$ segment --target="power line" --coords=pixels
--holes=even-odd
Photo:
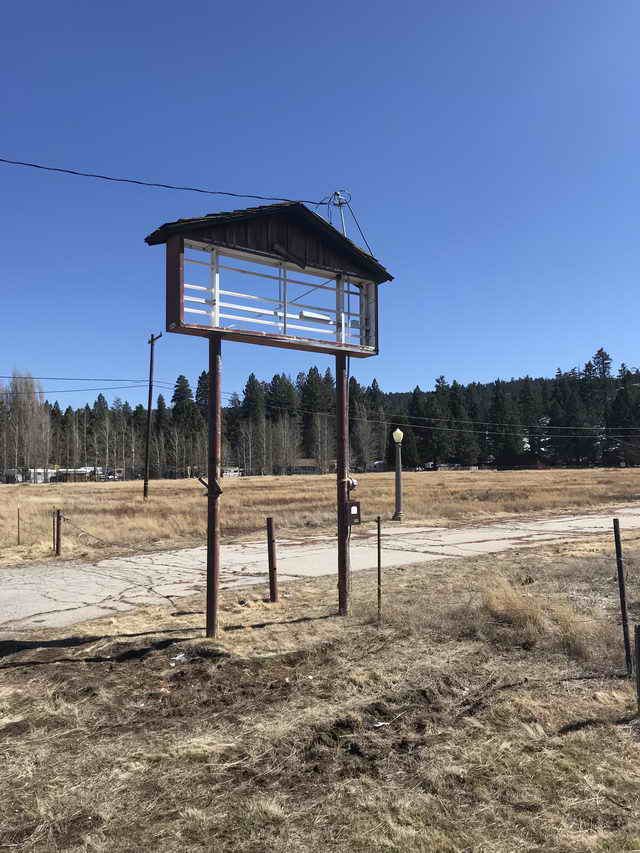
[[[370,255],[373,256],[373,252],[365,236],[353,210],[349,201],[350,200],[346,200],[346,204],[352,216],[360,234],[368,250]]]
[[[146,386],[147,380],[126,380],[56,377],[0,376],[0,379],[47,379],[61,381],[124,381],[137,384],[105,387],[24,391],[11,392],[5,389],[5,393],[10,395],[55,394],[78,393],[88,391],[105,391],[135,389]],[[422,417],[396,413],[384,419],[375,419],[352,416],[351,420],[375,424],[390,424],[400,419],[414,419],[424,421],[440,421],[466,423],[482,426],[500,426],[499,422],[477,421],[467,419]],[[415,429],[452,432],[462,432],[475,435],[506,435],[523,437],[520,431],[473,429],[462,427],[450,427],[434,425],[409,424],[405,425]],[[512,424],[511,426],[520,426],[524,429],[537,429],[541,430],[556,429],[574,429],[607,431],[640,431],[640,428],[611,426],[607,427],[555,427],[540,425],[530,425]],[[596,438],[596,435],[556,434],[549,436],[540,435],[540,438],[568,439],[583,438]],[[306,410],[294,406],[294,412],[331,417],[335,416],[334,412]],[[174,388],[174,383],[157,380],[153,385],[163,390]],[[267,408],[284,411],[291,411],[290,407],[282,407],[272,403],[264,402]],[[222,392],[222,395],[230,399],[239,396],[236,392]]]
[[[544,424],[531,424],[513,423],[509,426],[532,430],[578,430],[596,432],[605,432],[609,430],[615,430],[619,432],[640,432],[640,427],[626,427],[614,425],[608,426],[555,426]],[[75,381],[147,383],[147,379],[102,378],[88,377],[52,377],[21,375],[0,375],[0,379],[28,379],[48,381]],[[398,413],[394,415],[393,419],[403,417],[409,420],[416,420],[430,422],[463,423],[478,426],[501,426],[500,422],[482,421],[451,417],[418,416]],[[154,386],[172,389],[176,383],[165,380],[154,380]],[[554,437],[569,437],[580,438],[580,435],[558,435]],[[94,389],[73,389],[74,391],[91,390],[111,390],[102,388]],[[222,392],[223,396],[233,397],[232,392]],[[37,393],[66,393],[63,391],[49,391]],[[499,433],[515,435],[517,433],[504,433],[501,429]],[[418,425],[410,423],[407,426],[418,427]],[[597,436],[586,435],[585,439]],[[454,431],[461,431],[461,428],[455,428]],[[479,429],[480,434],[485,431]]]
[[[111,182],[131,184],[141,186],[173,190],[194,192],[202,194],[240,198],[246,198],[264,201],[283,202],[301,202],[306,204],[317,205],[325,204],[328,202],[303,199],[293,199],[227,191],[213,190],[188,186],[174,185],[165,183],[148,181],[137,179],[109,176],[72,169],[68,169],[23,161],[19,161],[0,157],[0,163],[26,167],[69,175],[92,178]]]
[[[132,385],[86,388],[64,389],[45,390],[17,391],[9,391],[0,389],[0,394],[4,393],[9,397],[20,395],[32,396],[35,394],[60,394],[73,393],[87,391],[104,391],[119,390],[136,389],[146,386],[141,383],[136,385]]]
[[[480,435],[504,435],[521,436],[521,432],[512,432],[501,430],[476,430],[459,427],[449,427],[430,425],[406,424],[413,429],[422,429],[453,432],[462,432]],[[351,416],[350,420],[355,420],[377,424],[390,424],[397,421],[401,418],[413,417],[399,412],[384,419],[374,419]],[[335,416],[334,412],[304,410],[294,406],[295,412],[314,414],[331,417]],[[550,437],[555,438],[594,438],[598,436],[585,435],[585,436],[569,434],[555,434],[551,436],[540,436],[540,438]],[[479,422],[463,419],[459,422],[481,425],[487,424],[495,426],[500,426],[499,422]],[[606,431],[631,429],[636,430],[640,428],[630,428],[611,426],[610,427],[592,428]],[[286,407],[279,407],[275,404],[265,402],[265,407],[291,411]],[[458,419],[442,418],[418,418],[422,420],[437,420],[454,421]],[[231,398],[237,396],[237,392],[222,392],[224,396]],[[545,430],[549,427],[536,425],[528,428]],[[563,429],[562,427],[554,427],[554,429]],[[568,426],[564,429],[575,429]]]
[[[534,430],[538,429],[543,430],[553,429],[558,430],[563,429],[600,431],[610,429],[640,431],[640,427],[604,426],[606,425],[587,427],[589,426],[555,426],[544,424],[532,424],[512,423],[511,426]],[[478,425],[501,426],[500,422],[478,421],[471,419],[467,419],[448,417],[417,416],[404,414],[403,417],[417,420],[428,421],[443,421],[450,422],[469,423]]]
[[[463,429],[450,427],[409,424],[411,429],[453,432],[463,432],[467,434],[480,435],[509,435],[522,437],[520,432],[510,432],[499,430],[499,431]],[[351,416],[350,420],[358,421],[373,424],[391,425],[399,420],[397,419],[407,417],[404,415],[391,415],[384,419],[374,419],[355,416]],[[296,413],[308,414],[331,417],[336,417],[334,412],[307,410],[297,407],[293,407],[293,411]],[[291,412],[291,408],[270,403],[265,401],[265,407],[277,410]],[[553,438],[573,439],[580,436],[570,435],[554,435]]]
[[[0,375],[0,379],[28,379],[48,381],[79,381],[102,382],[109,382],[146,383],[148,379],[103,378],[87,377],[61,377],[21,375]],[[174,385],[174,384],[163,380],[157,380],[158,384]]]

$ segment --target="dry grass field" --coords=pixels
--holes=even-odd
[[[374,576],[366,571],[353,577],[353,616],[335,618],[335,577],[288,584],[280,605],[269,605],[249,589],[223,594],[221,640],[203,640],[202,599],[182,600],[181,609],[149,607],[64,630],[39,631],[26,642],[0,643],[0,813],[0,850],[118,853],[205,851],[296,853],[370,853],[511,853],[515,851],[631,851],[640,849],[640,729],[631,682],[621,678],[623,655],[617,621],[615,571],[610,542],[604,539],[540,549],[409,566],[386,573],[383,628],[376,627]],[[639,552],[627,548],[632,619],[640,619]]]
[[[150,482],[150,501],[142,501],[142,482],[0,486],[0,566],[43,559],[51,554],[51,508],[60,506],[69,520],[64,529],[64,556],[93,558],[110,554],[108,543],[115,543],[118,554],[133,550],[187,546],[202,542],[206,531],[206,503],[203,487],[195,480]],[[565,510],[588,509],[637,500],[640,496],[640,472],[628,469],[594,469],[590,470],[446,472],[405,473],[404,478],[404,507],[406,520],[440,525],[497,519],[518,514],[542,514]],[[229,538],[263,531],[266,515],[273,515],[280,532],[332,529],[335,522],[335,478],[331,475],[230,479],[223,482],[222,534]],[[357,497],[362,501],[363,517],[372,521],[378,513],[387,519],[393,512],[393,477],[392,473],[358,475]],[[17,506],[21,515],[21,546],[17,546]],[[79,528],[100,538],[102,542],[80,532]]]

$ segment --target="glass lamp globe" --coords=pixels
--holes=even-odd
[[[392,435],[394,440],[397,444],[401,444],[403,437],[403,433],[400,428],[396,428],[393,433]]]

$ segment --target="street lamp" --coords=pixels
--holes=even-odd
[[[402,498],[401,475],[402,466],[401,463],[401,445],[403,437],[403,433],[400,428],[396,428],[392,434],[393,439],[395,443],[396,449],[395,487],[395,511],[392,520],[402,520],[403,515],[402,508]]]

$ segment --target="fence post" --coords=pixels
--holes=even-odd
[[[276,549],[273,518],[269,516],[266,521],[267,525],[267,536],[268,552],[269,574],[270,598],[270,602],[278,602],[277,564]]]
[[[60,509],[56,509],[56,548],[55,552],[56,556],[60,556],[61,552],[62,526],[62,512]]]
[[[619,519],[614,517],[613,524],[616,556],[621,614],[627,673],[629,679],[632,675],[633,669],[629,633],[626,595],[625,578],[619,524]]]
[[[634,627],[635,651],[636,684],[637,706],[638,715],[640,715],[640,626],[636,624]]]
[[[381,518],[379,515],[377,518],[377,616],[378,628],[380,628],[382,623],[382,571],[381,548]]]

